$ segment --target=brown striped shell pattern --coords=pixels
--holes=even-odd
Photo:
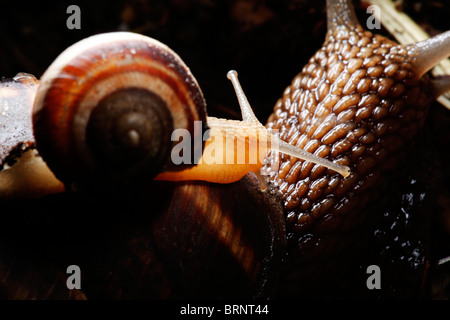
[[[194,121],[201,121],[206,126],[206,105],[201,90],[189,69],[175,52],[157,40],[137,34],[114,32],[86,38],[64,51],[42,76],[36,97],[33,115],[33,127],[39,151],[57,177],[62,181],[104,186],[119,181],[134,180],[142,176],[152,178],[165,167],[170,166],[169,156],[174,144],[171,140],[171,134],[176,129],[184,129],[194,133]]]

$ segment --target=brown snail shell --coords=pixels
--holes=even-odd
[[[77,289],[67,290],[66,281],[66,275],[58,268],[43,257],[37,257],[30,253],[14,246],[2,246],[0,249],[0,273],[2,276],[0,283],[0,299],[5,300],[36,300],[40,299],[51,300],[84,300],[87,298],[82,291]]]
[[[41,214],[27,208],[26,203],[10,203],[20,214],[7,216],[1,229],[2,239],[18,238],[13,248],[35,252],[36,257],[46,257],[50,266],[64,268],[73,263],[81,268],[81,290],[88,299],[172,299],[267,298],[273,295],[284,254],[285,235],[281,203],[273,193],[260,191],[258,181],[254,175],[249,175],[232,184],[213,184],[205,182],[177,182],[155,181],[143,189],[120,193],[68,192],[51,195],[28,203],[32,208],[39,207]],[[6,263],[10,257],[3,255],[0,246],[0,255]],[[30,262],[30,270],[42,270]],[[21,229],[10,228],[22,222]],[[45,282],[38,289],[45,290]],[[4,275],[0,263],[0,274]]]
[[[138,205],[142,200],[138,201],[129,214],[134,218],[112,224],[113,228],[117,228],[117,232],[109,232],[108,246],[101,254],[101,258],[104,263],[100,266],[94,258],[86,264],[86,275],[89,279],[89,288],[85,288],[87,295],[122,298],[266,298],[273,295],[284,254],[284,225],[281,205],[272,194],[260,192],[258,181],[254,178],[246,177],[240,181],[230,184],[212,184],[204,182],[177,183],[157,182],[151,189],[164,191],[153,196],[150,200],[159,202],[145,218],[137,219],[141,215]],[[127,292],[121,288],[132,288],[132,292]],[[130,261],[133,261],[132,270],[128,269]],[[236,204],[240,209],[236,211]],[[126,228],[122,227],[125,222]]]
[[[203,95],[189,69],[173,51],[158,41],[141,35],[125,32],[116,32],[93,36],[77,43],[63,52],[42,76],[34,104],[33,125],[38,149],[56,176],[66,183],[77,183],[103,186],[113,183],[152,178],[165,166],[169,165],[170,151],[174,144],[170,139],[173,130],[183,128],[195,135],[193,126],[196,119],[206,126],[206,108]]]

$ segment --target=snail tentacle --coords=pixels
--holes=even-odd
[[[448,31],[443,33],[422,41],[410,44],[406,46],[408,53],[408,55],[411,59],[411,63],[414,67],[417,77],[421,77],[442,61],[450,56],[450,31]],[[436,98],[450,90],[450,78],[447,76],[446,76],[431,80],[432,99]]]
[[[232,83],[238,99],[241,110],[242,117],[244,122],[251,122],[262,125],[254,113],[242,88],[238,79],[238,74],[236,70],[231,70],[227,73],[227,77]]]
[[[412,59],[412,63],[415,68],[416,73],[419,78],[427,72],[444,59],[450,56],[450,30],[425,40],[410,44],[406,46],[408,52],[408,56]]]
[[[265,128],[259,121],[255,115],[238,80],[236,71],[232,70],[227,75],[234,87],[240,105],[243,121],[222,119],[213,117],[207,117],[208,125],[210,129],[210,137],[206,140],[202,157],[196,166],[180,171],[166,171],[158,175],[155,179],[160,180],[182,181],[189,180],[202,180],[217,183],[231,183],[239,180],[247,173],[254,172],[258,175],[264,164],[266,155],[270,150],[282,153],[321,165],[337,172],[346,177],[351,173],[349,167],[337,164],[284,142]]]
[[[435,79],[431,80],[431,84],[433,91],[433,98],[436,98],[449,91],[450,91],[450,76],[444,76],[437,79]]]
[[[353,6],[351,0],[345,0],[339,1],[327,0],[326,4],[327,8],[327,20],[328,36],[331,36],[337,29],[342,28],[349,28],[355,26],[360,26],[360,24],[353,9]]]
[[[233,70],[228,72],[227,77],[232,81],[242,112],[243,122],[250,122],[259,125],[262,129],[267,131],[267,135],[270,140],[270,149],[273,151],[279,152],[321,165],[327,168],[336,171],[346,178],[350,173],[350,167],[340,165],[303,150],[288,143],[280,139],[276,136],[268,132],[255,116],[238,80],[236,71]]]

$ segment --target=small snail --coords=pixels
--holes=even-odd
[[[260,160],[276,142],[279,151],[301,157],[339,171],[344,175],[348,175],[348,169],[295,148],[270,134],[254,115],[237,80],[237,72],[230,72],[229,77],[236,88],[243,115],[243,122],[207,117],[205,100],[197,82],[184,62],[170,48],[155,40],[144,36],[126,32],[118,32],[98,35],[83,40],[64,51],[42,76],[34,106],[33,125],[38,149],[56,176],[66,182],[84,181],[88,184],[107,185],[111,183],[139,178],[152,179],[159,171],[165,171],[156,178],[160,180],[203,180],[212,182],[227,183],[239,180],[249,171],[255,171],[263,166]],[[171,139],[172,132],[180,129],[189,134],[194,144],[190,165],[178,167],[170,160],[170,155],[176,144]],[[230,165],[223,166],[230,154],[237,154],[240,146],[235,142],[240,139],[244,142],[246,154],[255,153],[259,156],[253,165],[248,159],[238,163],[232,160]],[[218,146],[211,154],[202,153],[204,132],[209,127],[210,138],[205,144],[205,149],[212,143]],[[199,130],[195,130],[195,120],[201,123]]]

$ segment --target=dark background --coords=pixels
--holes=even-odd
[[[28,72],[39,78],[56,57],[68,46],[88,36],[104,32],[124,30],[141,33],[153,37],[166,44],[181,56],[199,82],[207,102],[209,115],[240,119],[239,107],[232,87],[226,76],[227,70],[236,69],[248,98],[261,122],[265,123],[276,101],[294,77],[313,54],[323,43],[326,30],[325,0],[236,0],[222,1],[200,0],[150,0],[92,1],[60,1],[56,2],[28,1],[11,1],[0,8],[0,77],[12,77],[19,72]],[[443,185],[436,197],[438,211],[432,213],[433,225],[433,242],[435,259],[444,258],[450,254],[450,170],[446,164],[450,163],[450,112],[437,103],[433,103],[427,123],[431,138],[429,144],[433,146],[441,163]],[[405,11],[429,33],[434,35],[450,29],[450,5],[447,0],[421,1],[397,1],[398,8]],[[65,12],[70,4],[77,4],[81,10],[81,30],[69,30],[66,26],[66,21],[70,15]],[[369,17],[365,11],[368,5],[354,0],[358,18],[363,22]],[[450,275],[442,273],[443,285],[450,283]],[[378,32],[390,36],[384,29]]]

